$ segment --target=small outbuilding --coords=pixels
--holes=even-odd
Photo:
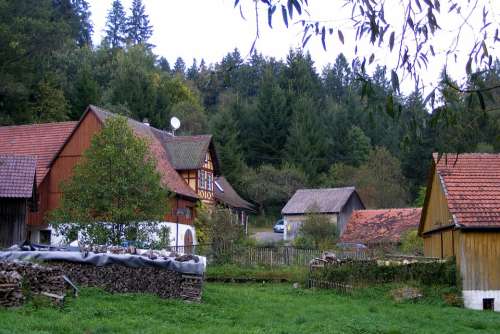
[[[500,311],[500,154],[454,154],[434,155],[418,233],[424,239],[424,255],[441,258],[455,257],[462,282],[462,290],[465,307],[473,309],[487,309]]]
[[[8,247],[26,240],[26,223],[29,205],[34,210],[36,194],[36,159],[30,156],[0,155],[0,247]]]
[[[369,210],[358,210],[353,212],[340,239],[341,242],[352,243],[358,243],[366,245],[369,247],[386,246],[394,246],[400,244],[401,238],[404,233],[410,230],[416,230],[419,225],[421,214],[421,208],[393,208],[389,209]]]
[[[282,214],[285,225],[284,240],[291,240],[296,237],[301,225],[306,222],[308,214],[315,213],[327,216],[332,224],[336,224],[340,236],[344,231],[345,227],[353,211],[356,210],[366,209],[360,197],[354,187],[344,187],[342,188],[301,189],[295,192],[295,193],[282,210]]]

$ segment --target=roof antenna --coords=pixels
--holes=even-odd
[[[170,123],[172,130],[172,135],[175,136],[175,131],[180,128],[181,122],[180,124],[180,120],[176,117],[175,116],[171,118]]]

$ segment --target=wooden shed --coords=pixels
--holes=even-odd
[[[469,309],[493,309],[500,312],[500,154],[475,154],[446,154],[440,157],[436,153],[433,158],[426,196],[418,232],[424,239],[424,255],[442,258],[455,257],[462,279],[464,304]]]
[[[29,156],[0,155],[0,247],[8,247],[14,244],[18,244],[26,240],[26,223],[29,205],[33,209],[34,199],[36,196],[36,183],[35,179],[36,171],[36,158]]]
[[[300,189],[295,193],[282,210],[282,214],[285,224],[285,240],[291,240],[295,238],[302,224],[306,221],[308,213],[317,213],[326,216],[332,224],[336,225],[340,236],[342,234],[351,215],[354,210],[366,209],[354,187],[343,187],[341,188]]]

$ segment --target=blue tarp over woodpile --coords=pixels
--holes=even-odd
[[[163,258],[151,259],[145,256],[127,254],[89,253],[85,254],[77,251],[5,251],[0,253],[0,260],[40,261],[62,261],[91,264],[97,266],[104,266],[113,264],[117,264],[135,268],[144,267],[154,267],[167,269],[186,274],[190,274],[203,275],[205,269],[203,261],[196,262],[193,260],[181,262],[177,261],[173,258]]]

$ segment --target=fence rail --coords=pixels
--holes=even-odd
[[[339,292],[346,293],[352,293],[353,291],[353,286],[351,285],[339,282],[321,280],[313,279],[309,279],[308,282],[308,287],[311,288],[329,289],[333,289]]]
[[[268,247],[259,247],[240,245],[228,243],[220,244],[203,244],[188,246],[170,247],[170,250],[180,253],[197,254],[197,255],[206,256],[209,263],[222,262],[243,265],[287,266],[305,266],[309,264],[312,259],[320,257],[323,251],[316,249],[303,249],[290,246]],[[339,258],[365,259],[371,258],[368,252],[362,250],[360,251],[335,251],[336,256]]]

